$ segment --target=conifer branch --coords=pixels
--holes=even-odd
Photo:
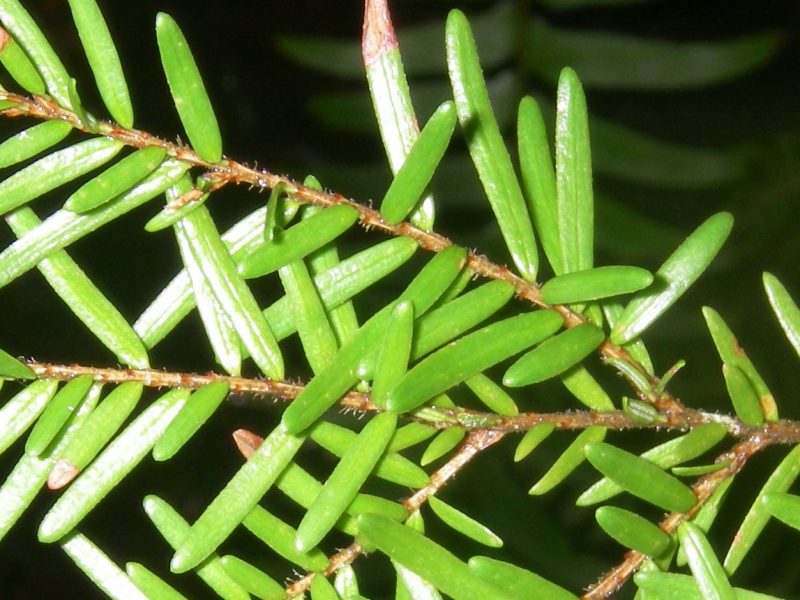
[[[141,130],[124,128],[114,123],[99,120],[90,127],[83,123],[78,115],[61,107],[51,99],[39,96],[30,97],[0,90],[0,99],[12,102],[16,105],[0,112],[8,117],[29,116],[45,120],[62,120],[71,123],[75,128],[90,134],[101,134],[136,148],[156,147],[164,149],[169,156],[204,170],[211,190],[233,183],[249,185],[261,189],[272,189],[280,185],[298,202],[323,207],[346,205],[358,211],[360,224],[366,229],[376,229],[390,235],[411,238],[427,251],[439,252],[453,245],[453,241],[438,233],[424,230],[406,221],[393,225],[386,222],[378,210],[337,193],[315,190],[287,176],[275,174],[267,170],[250,167],[231,159],[224,158],[220,163],[209,163],[188,147],[168,141]],[[563,317],[565,327],[570,328],[587,322],[587,318],[565,305],[550,305],[541,299],[540,286],[536,283],[530,283],[503,266],[493,262],[485,256],[469,251],[466,267],[476,275],[489,279],[504,281],[512,285],[518,298],[540,308],[555,310]],[[625,349],[607,339],[600,346],[598,352],[604,362],[621,361],[630,367],[639,381],[646,381],[649,389],[646,399],[660,409],[681,410],[681,402],[659,387],[659,379],[649,374],[646,369],[629,355]],[[640,394],[637,383],[627,372],[619,371]]]
[[[621,562],[604,575],[581,596],[585,600],[598,600],[616,592],[641,568],[647,558],[666,555],[654,548],[659,544],[673,549],[676,538],[689,554],[684,536],[688,531],[707,545],[709,556],[714,553],[700,529],[704,517],[683,525],[696,517],[705,504],[716,507],[716,498],[727,489],[730,480],[745,467],[748,459],[770,445],[800,444],[800,421],[780,419],[771,394],[720,317],[716,323],[708,325],[723,361],[726,383],[736,416],[689,408],[665,389],[673,374],[684,364],[682,360],[661,378],[654,375],[644,348],[632,347],[630,354],[626,349],[652,321],[646,319],[631,322],[629,316],[653,299],[639,293],[618,320],[614,316],[621,307],[604,304],[606,298],[649,289],[654,275],[638,267],[609,267],[640,272],[629,286],[611,287],[601,293],[587,293],[592,286],[586,286],[584,296],[555,293],[558,283],[542,285],[537,281],[539,263],[536,238],[540,238],[550,264],[557,275],[595,275],[593,257],[594,217],[593,217],[591,163],[585,97],[578,76],[568,67],[559,82],[557,117],[556,117],[556,188],[550,191],[559,193],[552,201],[558,204],[558,222],[539,222],[541,215],[554,207],[543,206],[537,193],[524,199],[517,182],[516,168],[511,163],[492,111],[471,30],[463,14],[453,11],[447,25],[448,70],[453,84],[454,101],[445,102],[437,112],[437,119],[432,118],[421,132],[409,100],[404,112],[389,106],[390,118],[405,118],[413,135],[403,153],[396,157],[389,156],[395,179],[380,209],[373,208],[371,201],[361,202],[331,191],[321,191],[310,184],[306,186],[290,177],[241,163],[224,156],[215,115],[182,33],[170,16],[162,14],[157,18],[158,43],[171,93],[186,133],[195,150],[178,142],[171,142],[144,131],[97,119],[82,109],[72,80],[69,89],[64,82],[70,79],[56,58],[38,57],[32,52],[34,67],[40,71],[44,80],[41,85],[23,85],[32,95],[26,96],[0,90],[0,100],[6,108],[0,111],[4,117],[28,116],[46,121],[63,121],[43,125],[64,133],[60,140],[69,133],[71,127],[90,136],[89,144],[110,144],[116,152],[121,146],[147,150],[132,154],[142,157],[158,156],[155,166],[166,156],[176,159],[168,163],[184,176],[179,185],[174,179],[165,180],[164,186],[172,185],[167,193],[166,215],[161,227],[186,217],[191,211],[174,212],[204,203],[208,194],[230,184],[243,184],[259,191],[272,190],[265,233],[269,241],[280,227],[277,218],[282,211],[275,209],[284,194],[293,201],[322,208],[333,208],[327,214],[349,213],[342,231],[353,225],[357,214],[359,225],[365,230],[376,229],[390,236],[408,238],[428,252],[441,253],[434,262],[458,253],[458,260],[453,262],[453,278],[440,277],[441,289],[435,298],[432,293],[429,302],[418,302],[423,307],[418,312],[416,303],[401,302],[403,318],[393,318],[399,325],[386,336],[377,364],[390,366],[383,373],[376,367],[374,377],[369,376],[369,365],[358,364],[358,370],[354,367],[331,368],[329,372],[355,374],[376,386],[372,398],[369,393],[353,391],[355,379],[340,379],[340,388],[325,380],[314,359],[317,356],[331,357],[341,348],[341,356],[350,359],[348,353],[354,347],[363,354],[365,345],[348,345],[342,332],[360,328],[351,306],[340,305],[342,301],[348,302],[351,295],[334,301],[317,297],[313,281],[306,281],[324,270],[323,261],[315,261],[312,254],[298,254],[301,266],[307,258],[311,264],[308,274],[304,267],[292,276],[307,285],[307,298],[299,298],[304,290],[296,291],[294,300],[282,273],[280,274],[294,313],[306,318],[305,328],[296,322],[305,353],[317,377],[309,382],[285,381],[280,349],[277,348],[277,339],[264,352],[268,357],[275,353],[276,361],[267,361],[267,367],[275,363],[281,366],[272,371],[258,362],[258,355],[245,341],[271,339],[271,324],[261,319],[261,309],[254,298],[247,304],[235,301],[236,291],[246,292],[250,301],[249,289],[242,281],[235,262],[254,248],[250,245],[238,252],[232,249],[233,262],[223,242],[213,246],[214,252],[204,252],[204,247],[193,248],[195,256],[183,257],[189,273],[194,265],[215,262],[206,258],[211,255],[225,259],[216,261],[212,277],[204,272],[192,275],[192,289],[217,357],[233,357],[231,369],[226,361],[217,359],[229,372],[239,373],[240,355],[237,335],[244,343],[242,347],[254,357],[262,371],[277,379],[231,376],[208,372],[200,375],[155,369],[102,368],[26,361],[38,381],[18,395],[16,403],[26,409],[31,404],[24,394],[37,395],[35,409],[45,408],[26,444],[26,457],[37,457],[63,428],[61,436],[71,443],[72,439],[67,437],[72,434],[88,436],[79,440],[89,439],[96,422],[105,425],[102,412],[116,406],[110,399],[103,401],[101,408],[89,414],[98,398],[101,386],[92,386],[92,382],[112,384],[134,382],[141,385],[126,387],[136,389],[136,398],[120,395],[112,400],[130,402],[130,408],[119,412],[119,425],[123,424],[138,400],[142,385],[179,391],[166,395],[175,397],[155,402],[155,409],[172,400],[171,410],[180,405],[182,422],[177,416],[174,424],[165,418],[161,424],[169,429],[157,442],[163,446],[153,448],[153,458],[161,460],[169,453],[164,449],[171,444],[177,449],[192,435],[186,423],[207,408],[209,416],[230,392],[258,402],[260,397],[291,404],[281,421],[281,425],[265,439],[243,428],[232,434],[239,451],[247,461],[192,526],[177,546],[171,570],[180,573],[197,566],[250,514],[303,445],[306,434],[341,459],[315,499],[298,497],[300,505],[309,509],[296,531],[293,550],[304,552],[313,549],[317,554],[317,568],[296,562],[309,571],[302,577],[285,585],[285,594],[292,598],[307,594],[317,574],[327,577],[354,562],[374,547],[396,563],[421,577],[426,583],[453,597],[467,597],[474,594],[462,581],[470,581],[472,560],[468,566],[458,559],[450,561],[450,552],[431,540],[420,541],[408,536],[410,530],[397,524],[419,514],[420,509],[430,501],[431,508],[446,523],[470,537],[468,526],[461,530],[437,511],[438,499],[432,499],[478,455],[511,433],[530,432],[518,447],[518,457],[528,453],[553,430],[583,431],[531,491],[532,495],[549,491],[586,458],[614,485],[669,512],[658,526],[667,536],[658,531],[652,522],[640,526],[640,532],[649,529],[652,538],[662,536],[651,545],[624,542],[605,526],[598,510],[597,522],[626,548],[637,549],[628,551]],[[413,367],[434,365],[449,377],[438,382],[437,395],[465,381],[492,412],[476,411],[453,405],[445,396],[448,406],[431,405],[436,397],[433,386],[428,389],[417,384],[418,403],[409,402],[404,406],[391,395],[387,399],[386,390],[401,390],[403,382],[420,383],[412,378],[420,372],[416,371],[403,380],[400,373],[410,374],[409,363],[425,355],[421,350],[415,355],[411,351],[411,342],[416,340],[415,319],[444,298],[453,300],[467,284],[469,276],[485,278],[511,285],[517,298],[525,303],[524,309],[537,308],[535,314],[524,314],[505,321],[506,329],[489,329],[487,326],[472,338],[473,333],[459,338],[463,331],[470,331],[466,326],[449,339],[460,338],[453,344],[461,353],[457,360],[445,352],[438,355],[460,366],[450,371],[444,360],[423,365],[424,359]],[[529,373],[527,379],[507,374],[503,382],[508,388],[535,383],[564,373],[573,357],[572,365],[596,348],[601,361],[624,377],[641,401],[623,398],[623,410],[616,410],[606,394],[585,370],[577,374],[584,376],[564,380],[566,387],[593,409],[555,412],[519,412],[513,399],[503,392],[492,396],[493,383],[488,381],[483,388],[473,387],[474,377],[513,355],[511,351],[518,346],[508,343],[506,349],[509,351],[501,356],[498,351],[502,348],[490,344],[483,345],[498,352],[495,362],[469,362],[467,354],[482,358],[491,354],[477,343],[456,347],[463,340],[484,342],[491,336],[495,340],[515,339],[509,322],[519,331],[529,331],[519,325],[518,317],[547,317],[553,322],[553,333],[562,327],[573,330],[559,335],[558,342],[591,341],[591,346],[587,342],[585,352],[569,353],[569,347],[562,344],[559,349],[567,348],[567,351],[552,352],[555,346],[544,346],[551,338],[528,343],[528,347],[540,344],[522,359],[533,358],[551,369],[543,368],[539,373]],[[457,243],[431,229],[433,222],[432,195],[424,199],[425,189],[433,173],[437,169],[458,119],[466,132],[469,125],[482,120],[492,126],[481,131],[467,144],[511,256],[522,276],[472,250],[465,255]],[[363,50],[368,79],[375,98],[372,75],[384,68],[402,73],[402,87],[406,86],[399,50],[386,3],[379,0],[366,2]],[[690,436],[683,437],[695,439],[694,432],[714,435],[706,436],[709,444],[669,464],[659,459],[658,452],[674,450],[672,443],[684,443],[678,438],[646,452],[641,458],[601,440],[607,431],[622,431],[627,429],[667,430],[672,432],[693,432]],[[682,244],[659,271],[656,278],[670,272],[679,264],[690,263],[686,276],[664,277],[672,285],[671,281],[679,284],[674,290],[680,293],[669,298],[672,303],[706,267],[730,232],[732,217],[729,213],[715,215],[713,229],[706,228],[702,252],[694,252],[695,256],[686,247],[697,250],[693,244]],[[357,498],[370,476],[376,475],[413,491],[412,496],[396,503],[381,498],[390,510],[382,517],[380,511],[353,510],[352,498]],[[531,159],[533,131],[541,133],[545,129],[533,98],[526,98],[520,105],[519,156],[524,180],[526,167],[538,162]],[[58,517],[63,506],[69,506],[74,496],[97,503],[113,486],[94,483],[89,473],[66,492],[51,510],[57,517],[50,516],[43,522],[44,531]],[[414,436],[421,431],[423,438],[436,430],[456,429],[436,438],[420,460],[422,466],[448,452],[445,464],[429,475],[415,465],[408,465],[406,457],[394,454],[421,441]],[[348,546],[329,555],[315,548],[348,510],[358,519],[358,528],[343,527],[349,534],[358,531],[358,537]],[[317,422],[335,403],[345,412],[380,413],[390,408],[395,414],[383,413],[371,419],[359,433],[332,424]],[[701,455],[726,434],[732,438],[732,447],[717,457],[713,464],[672,470],[677,477],[692,475],[695,479],[691,486],[681,483],[666,470]],[[115,456],[124,445],[127,452],[133,437],[130,427],[106,448],[90,469],[106,474],[110,455],[119,463]],[[94,396],[79,409],[91,417],[86,417],[86,425],[81,426],[80,415],[65,429],[63,417],[69,418],[69,412],[60,409],[70,401],[69,411],[77,404],[69,395],[82,388],[93,390]],[[99,43],[98,31],[106,32],[102,17],[96,10],[93,36],[85,36],[86,22],[75,16],[90,63]],[[94,73],[112,119],[129,126],[134,120],[121,101],[109,102],[103,92],[105,78]],[[388,473],[390,469],[377,470],[386,466],[377,464],[382,457],[403,460],[407,466],[414,466],[413,477]],[[203,281],[234,281],[240,286],[235,291],[211,289],[212,298],[204,306]],[[12,367],[3,378],[32,379],[25,366],[0,350],[0,359],[6,360]],[[794,514],[782,519],[792,526],[793,520],[800,522],[800,497],[790,499],[778,495],[775,507],[781,512],[787,507],[779,503],[790,500],[797,505],[787,504]],[[396,185],[407,181],[398,167],[408,158],[406,166],[424,166],[425,174],[412,172],[419,187]],[[66,201],[65,210],[77,213],[97,207],[109,198],[90,198],[94,204],[81,205],[77,201]],[[322,433],[326,427],[340,434],[339,440],[346,443],[327,445],[315,437],[314,432]],[[795,305],[785,299],[781,302],[784,318],[787,311],[793,310],[795,337],[800,335],[800,313]],[[542,158],[539,164],[546,165],[549,173],[553,166],[545,135],[537,141]],[[242,327],[246,335],[232,324],[216,318],[218,308],[234,321],[236,316],[246,316],[249,322]],[[326,322],[326,312],[348,307],[353,314],[337,323]],[[49,470],[51,478],[63,460],[59,453],[73,448],[66,443],[55,447],[52,456],[59,459],[53,470],[43,462],[42,473]],[[19,212],[31,211],[23,205],[35,196],[20,197],[15,204],[7,203],[10,224],[15,223],[11,210],[22,207]],[[332,240],[342,232],[314,240],[332,250],[327,262],[338,261]],[[216,244],[218,233],[204,208],[177,226],[180,239],[180,227],[204,213]],[[660,477],[664,477],[661,500],[641,491],[645,488],[658,489],[656,475],[649,475],[649,468]],[[401,439],[402,436],[394,437],[399,418],[415,423],[405,431],[413,436]],[[309,340],[321,337],[316,335],[318,328],[330,334],[316,355]],[[427,570],[429,564],[451,565],[451,570],[442,567],[441,572],[453,571],[456,575],[440,580],[436,570]],[[720,565],[715,588],[724,592],[731,587]],[[37,44],[47,47],[46,39],[33,36],[31,41],[22,36],[23,47],[27,42],[29,54]],[[428,152],[427,164],[422,159],[412,160],[411,143]],[[115,353],[123,364],[150,366],[143,347],[144,361],[129,361],[124,353]],[[600,305],[592,305],[586,311],[574,308],[578,302],[593,302],[601,299],[605,318],[599,313]],[[194,188],[185,172],[192,167],[200,176]],[[548,350],[550,355],[564,358],[561,362],[549,363],[540,359]],[[36,173],[35,168],[21,176],[21,182],[30,183]],[[127,87],[121,74],[115,84],[127,97]],[[151,165],[128,162],[131,157],[126,157],[111,169],[117,169],[123,161],[143,169]],[[701,590],[703,586],[702,576],[688,559]],[[502,288],[504,302],[512,295],[507,285],[489,287]],[[628,473],[644,474],[638,482],[621,476]],[[393,200],[400,199],[402,206],[391,208],[389,198],[394,188]],[[577,504],[599,501],[596,495],[592,501],[587,493]],[[393,554],[398,547],[412,549],[399,557]],[[389,89],[398,89],[398,80],[386,80]],[[613,328],[613,335],[602,331],[605,320]],[[30,490],[42,489],[42,481],[32,481]],[[374,108],[380,122],[383,110],[376,101]],[[418,138],[434,139],[435,146],[422,144]],[[414,206],[402,204],[406,200],[424,198]],[[130,337],[139,345],[138,331],[130,330]],[[526,117],[539,116],[528,123],[524,114],[527,109],[535,110]],[[16,138],[7,148],[26,138],[26,131]],[[59,390],[54,381],[72,381]],[[432,381],[433,368],[421,371]],[[569,223],[564,215],[583,215]],[[431,202],[428,220],[425,216],[425,202]],[[449,507],[467,521],[473,521],[469,516]],[[386,352],[385,358],[383,349],[401,348],[402,352]],[[327,397],[315,393],[319,389],[329,390]],[[116,177],[110,168],[105,177],[108,180]],[[517,217],[524,214],[534,219],[518,221]],[[37,259],[50,259],[43,249]],[[96,435],[91,444],[107,441]],[[423,276],[415,281],[408,289],[420,282],[427,283]],[[415,244],[402,239],[411,252]],[[0,50],[11,38],[0,39]],[[182,389],[203,390],[191,395]],[[478,84],[471,93],[466,83]],[[12,490],[11,504],[20,493]],[[547,237],[548,234],[558,233],[557,241]],[[416,554],[427,557],[415,564]],[[480,597],[494,597],[492,593],[478,593]],[[87,173],[90,169],[81,170],[73,179]],[[391,440],[396,440],[396,448],[389,451]],[[94,484],[93,497],[86,490]],[[518,193],[494,193],[503,189]],[[499,545],[503,541],[489,531]],[[593,337],[579,337],[583,333],[590,332]],[[40,541],[47,541],[40,528]],[[108,435],[114,435],[114,428],[108,427]],[[755,501],[761,507],[762,493]],[[39,94],[51,93],[55,100]],[[0,491],[7,496],[6,483]],[[293,211],[298,207],[294,202],[289,204]],[[14,232],[22,239],[26,232]],[[313,402],[317,396],[327,402]],[[191,102],[191,92],[199,90]],[[248,233],[260,234],[254,227]],[[473,374],[473,381],[467,379],[467,373]],[[27,17],[18,17],[24,25]],[[735,356],[729,356],[732,344]],[[312,324],[312,317],[322,317]],[[280,597],[282,585],[276,586]],[[250,316],[259,317],[256,324]],[[430,131],[442,136],[439,140]],[[57,249],[70,243],[66,240]],[[716,556],[707,562],[716,563]],[[26,240],[36,240],[36,234]],[[595,396],[585,390],[590,387]],[[491,547],[494,540],[485,541]],[[185,297],[191,299],[187,288]],[[652,311],[648,317],[659,315]],[[18,436],[24,429],[20,424]],[[262,573],[265,581],[271,578]],[[438,341],[440,349],[445,341]],[[487,590],[495,589],[487,583]],[[400,543],[391,543],[391,540],[400,540]],[[248,272],[244,277],[257,274]],[[449,590],[462,590],[460,594]],[[150,415],[151,407],[144,412]],[[665,304],[658,307],[663,312]],[[480,541],[480,534],[473,538]],[[654,297],[659,300],[666,295]]]

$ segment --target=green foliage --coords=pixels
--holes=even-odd
[[[26,118],[25,129],[0,143],[0,209],[17,239],[0,252],[0,288],[37,268],[67,307],[123,368],[20,360],[0,349],[0,383],[7,379],[0,415],[0,450],[14,463],[0,489],[0,541],[30,509],[45,484],[54,492],[38,522],[38,543],[57,545],[98,589],[115,599],[181,599],[196,575],[218,598],[389,598],[404,600],[577,597],[567,589],[590,585],[585,598],[607,597],[632,580],[640,598],[766,598],[736,586],[771,517],[795,529],[800,523],[800,498],[789,491],[800,472],[800,421],[778,418],[777,399],[718,311],[706,306],[702,312],[722,363],[722,379],[732,404],[723,411],[706,399],[705,381],[681,399],[667,389],[684,360],[658,378],[643,333],[681,319],[674,306],[708,270],[734,228],[732,213],[703,208],[703,223],[680,242],[666,229],[596,193],[593,172],[663,186],[674,172],[700,161],[711,175],[678,175],[677,188],[731,181],[739,163],[725,152],[680,148],[589,117],[584,87],[667,90],[709,85],[753,69],[776,51],[777,37],[765,33],[719,43],[672,44],[591,32],[583,37],[522,14],[518,44],[497,33],[514,16],[505,2],[472,19],[454,9],[442,25],[408,31],[409,46],[399,46],[385,1],[367,0],[361,66],[348,61],[352,44],[287,37],[282,46],[297,58],[346,77],[366,73],[374,115],[393,176],[378,207],[325,190],[312,175],[303,182],[227,158],[216,114],[188,40],[171,16],[159,12],[154,24],[162,69],[189,146],[169,142],[133,127],[133,102],[109,26],[95,0],[70,0],[69,8],[107,117],[92,113],[77,94],[78,84],[20,1],[0,0],[0,62],[20,93],[0,88],[1,116]],[[71,255],[74,244],[143,204],[163,198],[144,225],[146,236],[174,234],[181,268],[133,324]],[[146,556],[154,564],[116,564],[125,547],[106,552],[90,523],[133,471],[145,474],[148,453],[160,468],[196,457],[195,483],[178,490],[138,484],[126,488],[144,508],[138,525],[160,546]],[[490,240],[490,258],[438,233],[433,222],[454,210],[431,191],[462,141],[505,248]],[[169,372],[158,347],[196,308],[209,351],[225,374]],[[243,461],[215,482],[204,436],[242,395],[259,408],[254,428],[232,432]],[[496,95],[491,69],[505,63],[514,51],[522,68],[557,86],[547,97],[505,93],[517,108],[516,153],[503,135],[513,120]],[[628,246],[650,234],[672,245],[658,255],[661,267],[604,266],[602,217],[609,215]],[[786,282],[764,272],[767,299],[789,346],[800,352],[800,312]],[[232,183],[270,190],[269,199],[221,232],[216,200]],[[412,55],[409,76],[427,75],[437,107],[420,132],[401,50]],[[582,531],[569,545],[539,507],[552,497],[549,509],[576,515]],[[625,548],[618,563],[586,555],[581,543],[602,544],[603,533]],[[782,461],[768,473],[755,473],[752,458],[771,445]],[[760,491],[728,495],[736,477],[759,477]],[[746,514],[723,557],[724,520]],[[604,477],[576,497],[574,510],[559,504],[598,471]],[[20,352],[49,354],[3,334],[2,346]],[[551,11],[569,10],[598,0],[549,0]],[[517,470],[499,442],[515,437]],[[326,108],[351,107],[359,102],[328,97]],[[531,469],[543,473],[525,496]],[[553,560],[535,559],[537,548],[552,550]],[[585,506],[597,504],[594,533]],[[428,52],[436,35],[441,64]],[[393,238],[386,241],[363,233],[371,228]],[[605,503],[622,493],[623,508]],[[445,500],[452,480],[458,498]],[[169,388],[157,397],[145,388]]]

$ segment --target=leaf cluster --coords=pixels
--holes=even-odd
[[[0,409],[0,449],[15,460],[0,488],[0,540],[8,534],[46,486],[55,491],[37,525],[38,542],[57,545],[99,590],[114,598],[181,599],[196,579],[221,598],[387,598],[386,588],[373,589],[365,553],[382,557],[397,599],[576,598],[568,573],[540,574],[537,567],[498,549],[516,534],[484,525],[462,498],[444,493],[489,457],[508,467],[496,444],[515,437],[514,459],[542,472],[528,494],[551,497],[554,488],[584,484],[576,472],[582,465],[600,478],[574,500],[578,507],[595,506],[596,531],[622,545],[619,562],[584,575],[585,598],[604,598],[632,580],[638,598],[767,598],[763,593],[737,587],[737,573],[771,519],[800,529],[800,498],[790,490],[800,471],[800,422],[779,417],[779,403],[719,312],[707,306],[702,311],[721,362],[730,408],[724,413],[691,407],[667,389],[681,361],[661,375],[644,339],[707,270],[732,232],[733,216],[725,211],[705,215],[654,269],[598,262],[593,142],[580,69],[590,71],[586,85],[679,88],[698,84],[688,57],[710,53],[714,60],[705,84],[751,69],[775,50],[775,38],[761,35],[710,48],[674,48],[627,39],[575,38],[539,22],[523,50],[536,74],[557,84],[554,102],[525,95],[516,105],[511,149],[483,68],[505,54],[495,46],[480,63],[481,39],[508,12],[503,4],[471,23],[460,10],[452,10],[440,34],[448,87],[425,123],[418,118],[386,1],[367,0],[361,53],[372,105],[393,178],[374,206],[325,190],[314,176],[298,181],[227,157],[218,119],[190,45],[176,20],[162,12],[155,18],[155,38],[167,88],[187,142],[176,144],[139,129],[126,77],[107,23],[96,0],[68,0],[74,24],[104,110],[99,117],[80,100],[82,89],[20,0],[0,0],[0,62],[5,68],[0,113],[25,121],[19,131],[0,144],[0,164],[10,171],[0,184],[0,209],[17,239],[0,252],[0,288],[36,269],[118,366],[58,364],[15,358],[21,340],[2,340],[0,379],[11,390]],[[88,526],[90,516],[118,492],[120,483],[148,460],[166,464],[198,449],[196,436],[214,422],[232,394],[282,401],[258,420],[258,432],[243,427],[231,433],[242,459],[198,509],[187,509],[192,491],[137,490],[142,526],[158,533],[170,559],[115,558]],[[73,258],[73,246],[136,209],[148,212],[144,236],[173,236],[181,268],[134,321]],[[502,254],[485,257],[436,232],[439,204],[432,184],[459,135],[502,240]],[[202,375],[167,370],[153,359],[155,349],[195,312],[219,372]],[[761,481],[723,555],[720,551],[729,490],[757,452],[780,445],[781,461]],[[800,355],[800,309],[781,279],[766,271],[762,278],[769,306],[791,348]],[[268,191],[254,209],[224,231],[213,201],[237,183]],[[649,67],[621,79],[610,59],[646,47]],[[337,46],[294,40],[285,46],[306,61],[334,54]],[[659,76],[657,66],[678,56],[688,64],[682,77]],[[588,69],[586,47],[605,48],[606,69]],[[600,123],[606,138],[644,145],[642,139]],[[386,234],[377,241],[366,233],[357,251],[344,240],[360,228]],[[642,429],[643,451],[617,431]],[[547,394],[564,400],[560,410],[533,401]],[[238,538],[245,530],[260,550],[250,554]],[[45,196],[59,198],[56,210],[40,209]],[[560,66],[562,56],[574,57],[576,69]]]

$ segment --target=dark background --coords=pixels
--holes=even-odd
[[[599,199],[607,195],[647,221],[651,228],[618,239],[614,221],[598,222],[598,264],[634,262],[655,270],[680,239],[716,210],[731,210],[737,219],[734,234],[708,274],[646,337],[659,372],[685,357],[689,363],[672,387],[689,405],[729,411],[717,357],[700,314],[700,305],[711,305],[723,314],[770,384],[784,416],[797,418],[797,361],[770,314],[761,286],[761,271],[772,271],[800,298],[798,217],[800,125],[795,86],[800,67],[797,9],[793,3],[711,2],[675,1],[558,11],[527,5],[533,15],[568,29],[613,31],[637,36],[687,41],[723,40],[767,30],[783,35],[782,49],[763,67],[734,80],[704,88],[666,92],[586,88],[590,113],[672,143],[733,153],[743,161],[741,177],[715,185],[688,188],[641,184],[602,174],[595,176]],[[137,127],[174,140],[181,130],[160,68],[153,24],[158,10],[174,15],[189,40],[218,114],[227,156],[299,178],[313,171],[331,188],[360,200],[378,197],[390,179],[377,133],[367,135],[324,128],[308,108],[324,93],[366,93],[366,84],[298,66],[277,49],[278,40],[289,33],[359,40],[362,8],[357,2],[243,2],[146,1],[102,3],[118,47],[133,95]],[[444,495],[506,538],[505,556],[577,590],[618,561],[622,553],[595,526],[591,511],[568,508],[594,475],[586,468],[545,499],[530,499],[525,492],[557,454],[550,446],[518,466],[509,462],[515,443],[511,440],[471,467]],[[193,519],[239,464],[227,435],[238,426],[268,431],[278,411],[230,406],[211,422],[186,453],[164,465],[142,467],[95,512],[86,529],[117,561],[140,560],[164,573],[169,554],[140,511],[143,493],[159,493]],[[151,204],[70,248],[70,253],[132,322],[180,266],[171,232],[147,234],[140,228],[157,209]],[[108,355],[54,297],[35,271],[0,291],[0,338],[4,350],[44,361],[111,365]],[[98,594],[55,548],[30,543],[48,502],[36,503],[0,547],[0,598],[88,598]],[[439,227],[458,242],[505,261],[484,209],[463,199],[481,194],[475,180],[449,181],[439,177],[434,187],[439,199]],[[102,114],[65,1],[26,2],[79,84],[89,110]],[[794,533],[772,526],[754,551],[762,556],[746,561],[735,583],[797,598],[800,585],[791,569],[774,579],[766,566],[798,559],[795,552],[774,540],[793,540]],[[154,366],[202,372],[215,368],[198,320],[193,316],[152,352]],[[393,4],[397,27],[440,22],[455,3],[402,1]],[[254,209],[260,199],[244,190],[223,190],[211,204],[216,218],[225,225]],[[771,449],[735,485],[746,503],[783,452]],[[732,507],[712,538],[722,554],[746,507]],[[543,404],[519,403],[528,409],[569,405],[560,389],[546,387],[532,397]],[[553,85],[530,74],[519,81],[520,89],[553,98]],[[241,535],[230,545],[245,556],[260,556],[252,541]],[[469,16],[493,6],[491,2],[469,2],[462,6]],[[61,193],[41,200],[42,214],[64,201]],[[21,448],[12,448],[0,461],[6,474]],[[193,598],[204,594],[181,577],[177,585]],[[365,575],[365,594],[383,598],[373,579]],[[253,559],[280,579],[289,571]],[[631,436],[627,446],[649,447],[654,442]],[[468,555],[483,551],[454,539]],[[371,313],[369,302],[357,305],[362,319]],[[569,441],[564,435],[550,445],[563,448]],[[5,247],[13,239],[3,230],[0,239]],[[369,559],[375,573],[382,573],[378,560]],[[18,131],[19,123],[3,124],[10,131]],[[274,292],[259,290],[265,300]]]

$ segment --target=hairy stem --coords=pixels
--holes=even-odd
[[[474,432],[510,433],[527,431],[542,423],[550,423],[560,430],[582,430],[596,424],[612,430],[642,429],[687,431],[706,424],[715,423],[723,426],[731,436],[743,439],[758,439],[768,444],[800,444],[800,421],[785,419],[767,422],[762,426],[748,426],[733,416],[685,408],[675,411],[666,410],[659,413],[661,419],[653,422],[643,422],[623,411],[610,411],[604,412],[585,410],[540,413],[528,412],[513,416],[507,416],[464,409],[431,406],[406,415],[413,419],[440,429],[455,427]],[[67,381],[82,375],[90,375],[98,382],[112,384],[138,382],[148,387],[197,389],[214,382],[225,381],[233,393],[268,397],[274,400],[291,401],[305,389],[303,384],[280,381],[230,376],[213,373],[200,374],[154,370],[119,369],[75,365],[62,365],[30,361],[26,363],[39,378]],[[339,404],[342,408],[362,412],[375,412],[381,410],[370,399],[369,394],[351,391],[341,398]]]

